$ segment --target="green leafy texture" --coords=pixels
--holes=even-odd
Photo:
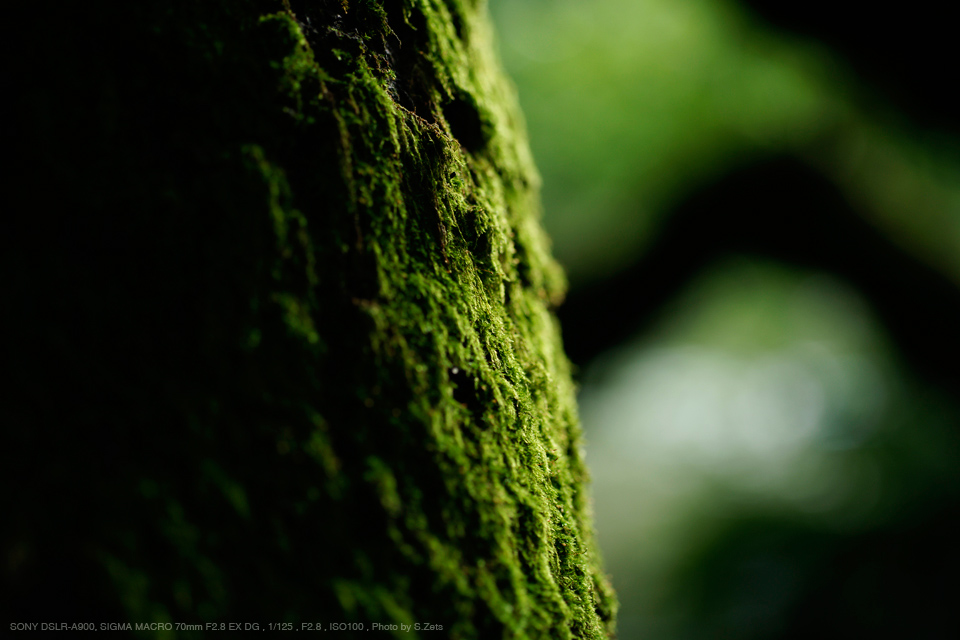
[[[594,551],[573,386],[552,309],[566,286],[538,223],[538,182],[512,92],[494,60],[484,3],[464,0],[346,1],[333,2],[90,3],[68,6],[45,22],[17,17],[33,57],[18,104],[24,122],[22,180],[42,215],[27,218],[12,287],[24,352],[14,360],[22,406],[11,411],[11,474],[28,482],[9,506],[12,528],[4,543],[17,561],[6,574],[21,612],[50,607],[44,581],[58,573],[73,613],[136,621],[221,621],[434,623],[452,638],[597,638],[612,635],[615,601]]]

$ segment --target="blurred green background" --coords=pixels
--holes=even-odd
[[[771,9],[772,3],[711,0],[490,0],[503,62],[515,82],[543,183],[544,221],[571,282],[570,297],[560,310],[566,344],[577,367],[600,546],[620,598],[619,637],[655,639],[849,637],[950,637],[957,628],[951,594],[960,564],[956,550],[960,488],[960,383],[954,363],[960,355],[960,151],[956,111],[937,92],[957,74],[943,24],[922,2],[894,16],[842,15],[844,4],[811,2],[804,16]]]

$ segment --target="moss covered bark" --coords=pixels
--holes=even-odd
[[[573,388],[552,310],[565,286],[538,223],[537,181],[513,95],[495,63],[484,3],[465,0],[224,1],[66,4],[41,17],[24,8],[9,18],[25,61],[10,71],[17,93],[12,141],[22,162],[13,177],[23,200],[7,252],[16,403],[7,408],[6,480],[20,489],[5,499],[6,603],[18,619],[177,621],[434,623],[452,638],[599,638],[612,634],[615,603],[594,554]]]

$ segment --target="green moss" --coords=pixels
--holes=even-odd
[[[122,459],[101,474],[82,472],[92,514],[132,499],[126,516],[84,521],[83,544],[109,557],[114,588],[129,617],[161,609],[176,619],[403,622],[441,623],[447,638],[599,638],[612,634],[615,602],[596,557],[584,488],[587,481],[569,367],[551,308],[562,299],[565,283],[538,222],[538,183],[514,97],[496,62],[483,3],[419,0],[390,3],[354,0],[348,3],[178,3],[159,15],[129,7],[124,40],[115,47],[140,65],[131,77],[119,73],[119,60],[90,47],[79,49],[105,75],[103,95],[116,94],[130,114],[98,127],[121,132],[100,145],[103,167],[73,176],[54,168],[54,179],[84,184],[68,191],[71,205],[127,230],[136,245],[134,282],[110,279],[96,265],[83,273],[70,317],[109,308],[118,322],[84,324],[66,340],[77,357],[100,363],[87,385],[94,411],[66,420],[60,437],[92,451],[77,430],[100,429],[121,443]],[[106,379],[116,380],[120,402],[93,396]],[[107,587],[91,596],[92,607],[108,607],[118,596]],[[103,203],[110,184],[125,184],[123,197]],[[132,590],[123,585],[141,574],[151,577]],[[72,152],[54,144],[54,164]],[[139,215],[123,217],[133,202]]]

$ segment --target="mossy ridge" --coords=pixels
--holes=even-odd
[[[204,321],[158,368],[150,358],[139,362],[129,396],[160,408],[148,415],[105,399],[95,416],[126,441],[128,457],[91,485],[88,500],[98,514],[119,503],[133,505],[126,517],[89,521],[87,540],[122,589],[137,578],[122,603],[132,617],[148,611],[174,619],[234,620],[253,611],[280,621],[440,622],[450,637],[602,637],[613,631],[614,600],[597,564],[582,487],[586,479],[569,368],[550,307],[559,302],[565,284],[537,221],[537,181],[513,98],[495,63],[483,3],[429,0],[344,2],[169,3],[164,10],[124,8],[124,41],[177,83],[163,96],[190,117],[159,121],[145,138],[115,136],[102,144],[110,175],[77,169],[77,202],[107,219],[123,219],[127,200],[143,203],[141,234],[154,234],[161,249],[144,248],[138,259],[154,268],[168,259],[167,244],[190,257],[158,303],[132,292],[129,320],[157,312],[188,324],[190,316],[172,310],[188,291]],[[164,89],[137,75],[119,80],[119,99],[133,113],[154,113],[128,96],[159,95]],[[116,325],[134,343],[152,340],[152,323]],[[126,184],[126,201],[106,209],[100,201],[113,183]],[[98,356],[114,378],[125,360]],[[108,295],[75,301],[96,313]],[[132,117],[113,126],[140,135],[141,125]],[[114,160],[121,157],[144,158],[132,168]],[[193,362],[191,344],[201,345],[202,363]],[[89,446],[65,430],[66,441]]]
[[[358,304],[373,321],[372,348],[383,372],[392,369],[384,359],[403,363],[407,380],[417,396],[406,409],[427,423],[426,444],[434,450],[453,506],[444,510],[439,534],[428,528],[416,502],[422,490],[417,485],[402,488],[382,457],[370,457],[367,479],[377,485],[382,507],[390,514],[390,539],[423,551],[406,550],[415,562],[426,559],[440,585],[451,585],[464,599],[487,601],[494,615],[516,636],[556,635],[563,628],[578,636],[603,634],[593,603],[609,593],[595,594],[595,562],[584,542],[590,536],[579,488],[585,480],[567,367],[547,305],[563,292],[559,270],[548,258],[536,218],[536,180],[515,115],[503,111],[513,101],[495,79],[494,63],[476,53],[490,50],[489,41],[469,46],[457,38],[448,6],[410,3],[404,18],[420,10],[431,39],[427,60],[436,79],[428,113],[418,115],[397,104],[384,85],[396,79],[383,60],[361,47],[348,70],[350,105],[338,119],[350,146],[343,150],[344,177],[355,182],[350,194],[370,232],[359,246],[376,257],[379,291],[375,299]],[[484,146],[469,153],[457,140],[441,106],[457,101],[481,112]],[[468,560],[460,553],[471,521],[480,528],[472,534],[492,547],[493,552]],[[459,13],[474,39],[484,27],[478,15]],[[521,278],[514,253],[540,257]],[[301,30],[297,58],[313,58]],[[405,174],[429,177],[429,185],[408,183]],[[285,69],[312,69],[312,64],[287,60]],[[370,35],[365,39],[398,37],[392,29]],[[504,308],[505,287],[512,287],[510,312]],[[518,526],[517,509],[528,509],[527,522]],[[425,258],[407,248],[435,247]],[[527,450],[509,460],[518,440]],[[387,18],[375,4],[368,7],[377,18]],[[339,48],[335,54],[341,64],[349,54]],[[456,630],[470,636],[469,623]],[[391,381],[377,385],[383,394]],[[356,22],[376,23],[362,15]],[[438,365],[448,375],[435,376]],[[517,549],[516,538],[529,541]],[[293,13],[271,16],[280,21]],[[495,587],[499,578],[506,594]]]

